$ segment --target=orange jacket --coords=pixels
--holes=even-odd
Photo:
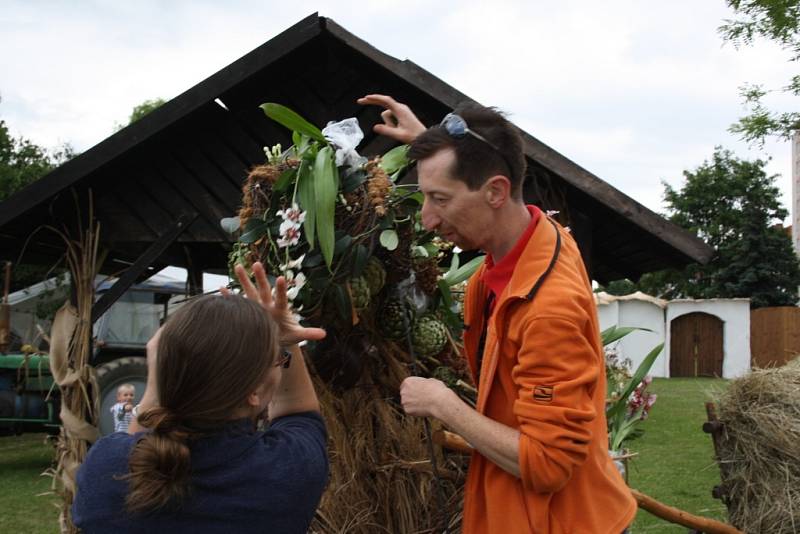
[[[478,412],[520,431],[519,456],[521,479],[511,475],[477,452],[473,453],[465,488],[463,534],[570,533],[619,534],[632,522],[637,505],[609,457],[605,412],[605,363],[592,291],[578,248],[570,234],[550,219],[541,219],[525,249],[503,294],[497,300],[486,333],[477,406]],[[481,335],[487,290],[481,282],[484,266],[470,279],[465,302],[465,350],[474,377]]]

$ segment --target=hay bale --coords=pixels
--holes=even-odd
[[[800,532],[800,360],[796,360],[782,367],[756,370],[745,376],[732,381],[727,389],[718,399],[719,419],[725,424],[718,450],[723,487],[731,524],[748,533],[766,533],[775,534]]]

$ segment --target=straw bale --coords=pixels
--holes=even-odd
[[[745,532],[778,534],[800,532],[800,360],[796,360],[780,368],[758,369],[743,377],[732,381],[718,399],[719,418],[725,425],[719,444],[719,457],[723,489],[731,523]]]

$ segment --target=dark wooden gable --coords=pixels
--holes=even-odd
[[[241,184],[249,167],[264,160],[263,146],[290,143],[288,132],[266,118],[257,106],[269,101],[285,104],[318,125],[356,115],[367,135],[359,150],[366,155],[381,153],[393,145],[390,140],[376,136],[370,127],[379,120],[379,109],[356,105],[357,97],[370,93],[385,93],[409,104],[426,124],[434,124],[448,111],[469,98],[414,64],[387,56],[324,17],[312,15],[130,126],[117,133],[12,197],[0,206],[0,244],[4,258],[15,260],[23,245],[28,243],[23,261],[53,262],[64,250],[53,233],[32,231],[43,225],[75,220],[88,209],[86,200],[91,189],[95,213],[100,222],[102,244],[109,252],[104,272],[115,272],[138,258],[181,217],[192,223],[154,262],[153,269],[170,264],[224,272],[231,239],[218,224],[220,219],[237,213]],[[561,210],[561,220],[571,226],[595,279],[605,281],[626,277],[635,279],[644,272],[710,258],[708,247],[523,131],[529,165],[525,197],[547,209]]]

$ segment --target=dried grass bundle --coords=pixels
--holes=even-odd
[[[718,400],[719,418],[724,424],[718,450],[724,490],[731,523],[745,532],[778,534],[800,532],[800,358],[783,367],[754,370],[749,374],[733,381]]]
[[[94,371],[90,365],[92,326],[91,314],[94,301],[94,281],[98,266],[99,225],[94,219],[91,191],[89,197],[88,225],[85,229],[80,218],[80,208],[76,210],[79,215],[77,235],[73,237],[67,228],[47,227],[62,238],[66,247],[66,256],[75,289],[76,307],[66,302],[56,315],[52,328],[50,358],[50,367],[61,394],[61,406],[60,417],[62,424],[56,445],[56,467],[48,472],[53,478],[53,489],[62,499],[59,521],[61,533],[79,532],[72,522],[71,507],[76,490],[75,479],[78,468],[85,458],[89,445],[99,438],[97,393],[98,387]]]
[[[408,375],[408,365],[396,357],[402,353],[390,342],[373,352],[380,358],[370,358],[358,384],[344,391],[333,390],[318,378],[315,383],[328,429],[331,464],[331,478],[311,528],[312,533],[413,533],[442,532],[446,524],[450,531],[456,532],[460,524],[463,485],[467,460],[461,456],[447,456],[436,446],[438,479],[434,474],[422,419],[405,416],[395,398],[401,381]],[[436,497],[437,483],[442,485],[442,494],[446,500],[443,510]]]

